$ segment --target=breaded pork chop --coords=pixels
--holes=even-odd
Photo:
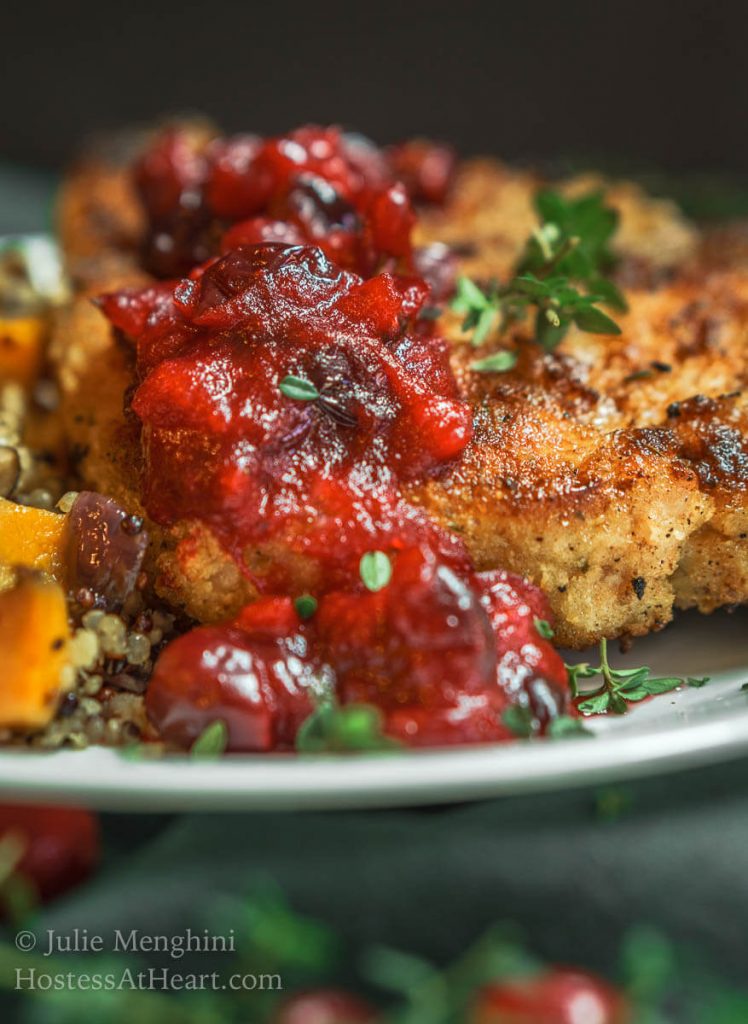
[[[455,339],[454,363],[461,389],[474,406],[475,437],[462,459],[444,475],[409,489],[408,497],[464,539],[480,569],[503,566],[526,575],[547,591],[558,619],[560,642],[582,647],[604,636],[641,635],[670,621],[674,605],[709,610],[748,599],[748,456],[745,405],[735,391],[743,385],[748,340],[748,274],[740,270],[711,270],[698,260],[699,235],[669,205],[649,200],[632,186],[618,186],[609,193],[623,215],[617,244],[624,263],[646,266],[648,287],[631,290],[621,337],[607,338],[572,332],[552,355],[521,339],[517,367],[505,374],[477,374],[469,369],[477,353],[464,344],[454,318],[444,317],[444,330]],[[63,241],[80,293],[62,319],[54,346],[64,397],[64,414],[83,480],[138,509],[137,471],[139,459],[137,429],[124,413],[125,395],[132,382],[128,354],[89,299],[91,294],[143,279],[136,265],[137,207],[124,173],[108,168],[94,189],[90,165],[67,182],[61,208]],[[531,197],[538,181],[485,160],[464,165],[448,206],[420,221],[420,241],[445,240],[464,252],[464,270],[482,277],[507,273],[533,225]],[[185,521],[168,530],[155,529],[152,559],[158,593],[197,618],[210,621],[226,617],[254,596],[254,588],[203,525]],[[246,552],[247,561],[285,558],[283,550]],[[297,568],[300,590],[310,581],[304,565]],[[122,224],[132,229],[124,245]]]

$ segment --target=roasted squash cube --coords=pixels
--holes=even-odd
[[[46,319],[35,316],[22,316],[20,317],[0,317],[0,382],[16,381],[27,386],[32,384],[40,372],[47,329]]]
[[[61,514],[18,504],[0,498],[0,565],[23,565],[60,578],[63,564],[63,551],[67,517]]]
[[[65,597],[62,586],[36,573],[20,569],[16,585],[0,594],[0,649],[4,653],[0,670],[0,725],[22,728],[42,728],[53,718],[61,694],[65,688],[64,670],[68,663],[69,630]]]

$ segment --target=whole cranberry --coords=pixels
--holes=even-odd
[[[387,711],[413,706],[429,708],[455,706],[462,694],[482,694],[495,687],[496,658],[495,645],[488,616],[475,592],[454,572],[439,561],[428,548],[412,548],[397,555],[390,583],[376,593],[365,591],[332,593],[322,600],[317,618],[320,635],[344,700],[375,703]]]
[[[98,821],[89,811],[66,807],[20,805],[0,804],[0,843],[6,837],[17,838],[23,850],[16,871],[33,883],[41,899],[46,901],[77,885],[90,875],[100,860],[100,845]]]
[[[227,726],[229,752],[267,751],[292,746],[299,726],[313,710],[313,690],[326,683],[325,671],[311,651],[309,641],[292,608],[290,598],[261,601],[232,625],[198,627],[169,644],[159,657],[146,695],[146,711],[162,737],[182,748],[189,748],[208,725],[219,719]]]
[[[169,130],[162,135],[144,153],[134,168],[135,183],[148,214],[159,222],[171,217],[179,206],[185,207],[195,203],[195,196],[199,192],[205,172],[205,160],[192,138],[185,131]]]
[[[372,1008],[357,997],[340,990],[330,989],[317,989],[296,994],[284,1000],[273,1018],[273,1024],[368,1024],[376,1019]]]
[[[118,327],[135,335],[139,382],[131,398],[131,410],[142,422],[144,465],[142,500],[151,519],[163,524],[194,518],[206,522],[228,549],[237,553],[273,544],[302,558],[308,587],[332,589],[344,586],[362,554],[383,545],[428,544],[441,552],[454,543],[399,496],[397,483],[434,471],[463,452],[472,434],[472,409],[458,394],[446,343],[412,324],[428,293],[420,278],[384,273],[366,281],[332,263],[318,247],[264,242],[242,245],[196,269],[168,295],[159,287],[104,295],[100,305]],[[266,592],[289,592],[288,561],[276,558],[256,586]],[[254,219],[243,228],[264,231],[272,222]]]
[[[604,981],[584,972],[562,969],[554,969],[532,978],[489,985],[478,996],[471,1018],[471,1024],[627,1024],[631,1021],[630,1010],[624,997]]]
[[[464,744],[492,743],[511,739],[515,736],[502,722],[500,717],[501,701],[497,694],[491,691],[482,694],[458,696],[455,705],[442,708],[405,707],[388,711],[385,715],[384,733],[407,746],[418,747],[436,747]]]
[[[404,183],[412,199],[416,202],[439,204],[445,201],[454,177],[457,159],[454,151],[451,147],[421,139],[415,139],[390,148],[387,154],[394,175]]]
[[[229,220],[235,220],[253,215],[261,210],[267,201],[273,184],[269,177],[256,169],[256,158],[262,147],[262,139],[253,135],[240,135],[225,139],[213,140],[208,151],[209,167],[206,178],[205,191],[206,200],[210,208],[217,216]]]
[[[205,158],[199,141],[184,131],[170,131],[161,136],[143,155],[134,169],[135,183],[148,216],[149,228],[143,241],[141,256],[144,267],[157,277],[170,278],[187,272],[210,255],[214,247],[212,217],[204,202]]]
[[[544,623],[552,626],[553,616],[546,597],[540,589],[525,579],[502,570],[474,574],[475,584],[481,594],[481,601],[489,617],[496,640],[497,656],[497,683],[510,702],[526,707],[531,711],[537,727],[542,731],[553,718],[569,711],[568,675],[562,658],[549,639],[539,631],[545,629]]]
[[[412,252],[411,243],[411,233],[415,222],[415,218],[406,189],[399,182],[381,191],[373,197],[366,212],[366,221],[365,234],[375,254],[388,256],[398,259],[409,260]]]
[[[302,232],[293,224],[287,221],[271,219],[266,217],[255,217],[247,220],[243,220],[231,227],[223,236],[221,240],[221,253],[225,254],[240,246],[261,244],[266,242],[279,243],[289,246],[302,245],[306,239]]]

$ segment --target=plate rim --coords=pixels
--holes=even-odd
[[[711,716],[701,721],[638,730],[612,731],[596,737],[425,750],[382,755],[309,756],[268,754],[227,756],[217,761],[196,760],[181,756],[134,761],[110,748],[92,747],[84,751],[0,753],[0,779],[4,799],[17,802],[72,802],[110,811],[317,810],[386,807],[463,802],[595,786],[733,760],[748,753],[748,707],[741,711]],[[727,694],[739,679],[721,680]]]

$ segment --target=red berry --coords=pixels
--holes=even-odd
[[[310,651],[309,642],[292,609],[290,599],[280,599],[259,605],[239,618],[237,626],[200,626],[169,644],[158,659],[145,699],[149,717],[165,740],[187,749],[210,723],[221,719],[228,729],[228,752],[265,751],[292,746],[299,726],[314,708],[312,693],[327,681],[324,668]],[[295,618],[295,630],[290,628]]]
[[[305,243],[305,237],[296,225],[284,220],[276,220],[265,217],[255,217],[238,222],[224,234],[221,240],[221,253],[225,254],[241,246],[261,244],[267,242],[274,242],[290,246],[299,245]]]
[[[177,208],[193,201],[192,197],[201,187],[205,172],[205,162],[192,139],[184,132],[171,130],[163,134],[142,156],[134,168],[135,181],[146,209],[152,217],[163,220],[171,216]]]
[[[283,1001],[273,1018],[273,1024],[369,1024],[375,1020],[375,1014],[371,1007],[357,997],[342,991],[331,989],[316,989],[290,996]]]
[[[363,137],[343,134],[336,128],[305,126],[284,136],[262,139],[250,134],[215,140],[206,145],[188,133],[173,130],[156,139],[139,160],[134,176],[150,223],[143,255],[147,269],[162,277],[189,271],[192,266],[216,252],[218,239],[223,234],[222,250],[252,241],[312,242],[342,266],[370,275],[386,263],[396,262],[401,270],[411,267],[412,198],[436,201],[445,193],[451,172],[451,157],[447,148],[419,142],[395,148],[387,157]],[[224,234],[228,224],[249,219],[261,222],[250,229]]]
[[[490,618],[497,645],[497,683],[510,702],[529,708],[538,727],[543,730],[553,718],[569,711],[568,675],[562,658],[550,641],[539,634],[537,622],[542,619],[552,625],[553,617],[547,599],[540,589],[521,577],[499,570],[475,574],[475,582],[482,595],[482,603]]]
[[[409,261],[411,256],[411,233],[416,220],[405,187],[399,184],[395,184],[373,196],[366,211],[366,237],[374,253],[379,256],[388,256]]]
[[[464,694],[481,695],[492,689],[496,668],[495,645],[488,618],[477,596],[454,571],[439,562],[431,551],[415,548],[397,555],[390,583],[378,592],[333,593],[322,599],[317,617],[321,639],[338,680],[339,691],[344,702],[371,702],[389,711],[405,708],[453,708]]]
[[[165,286],[106,295],[101,307],[120,328],[134,334],[140,380],[131,404],[142,423],[145,464],[143,501],[151,517],[162,524],[192,518],[204,520],[240,559],[246,546],[272,541],[311,561],[310,572],[330,589],[340,585],[365,551],[385,543],[427,543],[446,553],[458,545],[399,497],[397,483],[433,470],[462,453],[473,431],[470,405],[458,399],[446,344],[425,331],[407,331],[428,293],[421,279],[384,273],[366,281],[332,264],[318,248],[264,243],[239,247],[197,269],[168,296]],[[293,398],[281,389],[286,376],[301,378],[318,392],[309,402]],[[282,567],[256,582],[268,590],[287,587]]]
[[[204,201],[204,186],[207,163],[199,141],[189,134],[179,131],[169,131],[159,138],[142,156],[134,168],[135,183],[148,216],[149,228],[141,255],[145,268],[159,277],[173,277],[187,272],[210,255],[214,247],[212,216]]]
[[[100,858],[99,828],[97,819],[87,810],[49,806],[2,805],[0,809],[0,841],[9,834],[18,838],[24,850],[16,870],[32,882],[43,900],[48,900],[77,885],[88,877],[97,865]]]
[[[494,692],[488,691],[480,695],[465,694],[458,696],[455,705],[443,708],[406,707],[389,711],[385,716],[384,733],[408,746],[419,747],[437,747],[458,744],[471,744],[490,743],[513,739],[513,733],[502,724],[500,716],[501,704]]]
[[[632,1019],[625,999],[605,982],[589,974],[572,970],[556,969],[530,979],[498,983],[487,987],[479,994],[471,1019],[472,1024],[627,1024]]]
[[[395,176],[404,183],[412,199],[416,202],[424,202],[438,204],[445,201],[454,177],[457,160],[454,150],[449,146],[424,140],[415,139],[390,148],[387,153],[387,158]]]
[[[209,168],[205,185],[206,202],[218,217],[230,220],[245,218],[259,212],[267,203],[272,187],[272,179],[256,167],[256,159],[262,148],[262,139],[253,135],[242,135],[212,142],[208,150]]]

